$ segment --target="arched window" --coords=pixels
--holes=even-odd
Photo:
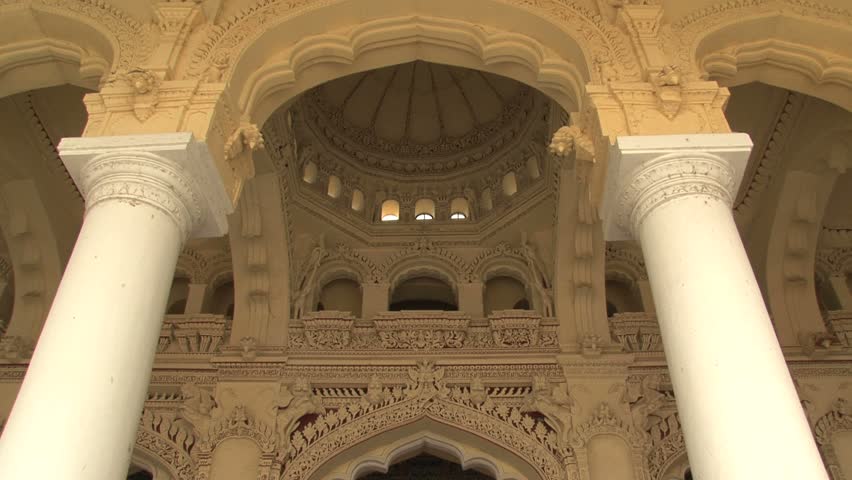
[[[217,286],[210,297],[210,313],[227,316],[229,308],[231,309],[231,316],[234,303],[234,285],[232,281],[227,281]]]
[[[381,214],[381,221],[385,222],[390,221],[395,221],[399,220],[400,216],[399,217],[400,209],[399,202],[396,200],[386,200],[382,203]]]
[[[150,473],[140,468],[131,465],[128,471],[127,480],[149,480],[153,479],[153,475]]]
[[[490,188],[485,188],[481,194],[481,202],[482,208],[486,211],[492,210],[493,206],[492,192]]]
[[[338,199],[342,192],[342,184],[339,178],[334,175],[330,175],[328,181],[327,195],[332,198]]]
[[[610,311],[614,313],[633,312],[643,312],[642,302],[641,297],[635,288],[627,282],[619,279],[607,279],[605,283],[605,291],[607,306],[608,316],[611,316]]]
[[[433,200],[429,199],[420,199],[415,202],[415,220],[433,220],[435,217],[435,204]]]
[[[365,201],[363,192],[357,189],[353,190],[351,205],[352,210],[359,212],[363,211]]]
[[[362,297],[360,286],[356,281],[346,278],[340,278],[332,281],[323,286],[320,292],[318,311],[323,310],[328,310],[349,312],[356,317],[360,317],[362,310]]]
[[[391,296],[390,311],[411,310],[435,310],[454,311],[458,310],[456,296],[451,286],[440,280],[426,276],[412,278],[404,281],[397,285]]]
[[[463,220],[469,218],[469,205],[467,199],[462,197],[458,197],[451,200],[450,207],[450,219],[455,220]]]
[[[175,315],[179,315],[185,313],[187,299],[189,294],[189,278],[174,278],[173,281],[168,300],[166,314]]]
[[[538,179],[541,173],[540,170],[538,160],[535,156],[531,156],[527,159],[526,164],[527,173],[531,179]]]
[[[514,278],[507,276],[498,276],[488,280],[485,284],[483,302],[486,316],[494,311],[512,309],[529,309],[529,302],[524,284]]]
[[[318,171],[317,167],[315,163],[311,161],[307,161],[304,165],[303,170],[303,180],[307,183],[312,184],[316,182],[318,175]]]
[[[509,172],[504,175],[502,182],[502,187],[504,195],[511,196],[517,193],[517,181],[516,176],[514,172]]]

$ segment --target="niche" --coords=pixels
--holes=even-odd
[[[529,309],[529,302],[526,290],[525,285],[515,278],[506,276],[499,276],[489,279],[485,284],[484,295],[483,299],[485,314],[488,315],[495,311],[511,309]]]
[[[360,317],[362,313],[362,295],[359,283],[351,279],[343,278],[330,281],[322,287],[319,297],[319,303],[317,307],[317,311],[326,310],[349,312],[356,317]]]
[[[458,306],[455,293],[450,285],[441,280],[425,276],[421,276],[406,280],[397,285],[391,296],[390,311],[413,310],[431,310],[458,311]]]

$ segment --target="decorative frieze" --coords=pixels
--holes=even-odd
[[[473,321],[468,314],[459,312],[437,311],[380,312],[371,322],[358,323],[348,312],[325,311],[309,313],[306,318],[291,323],[289,335],[289,347],[291,351],[322,352],[349,351],[398,351],[402,353],[441,350],[472,351],[513,349],[554,350],[558,347],[556,330],[557,324],[554,319],[544,319],[535,312],[527,310],[506,310],[492,313],[487,319]]]
[[[852,311],[846,310],[841,310],[837,311],[831,311],[827,312],[827,321],[829,326],[843,346],[848,347],[852,346]]]

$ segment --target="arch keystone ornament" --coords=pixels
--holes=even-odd
[[[611,151],[604,211],[604,230],[608,240],[636,239],[640,242],[656,304],[659,323],[691,466],[698,478],[743,480],[753,478],[828,478],[819,455],[736,226],[730,209],[752,146],[746,134],[697,134],[685,135],[618,137]],[[774,382],[753,382],[754,378],[772,378]]]
[[[195,141],[190,133],[113,137],[65,138],[59,146],[60,155],[87,202],[83,224],[0,444],[0,478],[62,478],[76,480],[110,480],[126,474],[156,350],[171,283],[182,244],[190,237],[223,235],[227,230],[226,216],[231,208],[230,200],[205,146]],[[54,402],[57,388],[65,392],[61,403]],[[44,454],[51,458],[50,462],[39,461]]]

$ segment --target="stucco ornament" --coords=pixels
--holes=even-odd
[[[594,144],[591,138],[582,126],[577,124],[562,126],[554,134],[551,142],[548,147],[550,152],[557,157],[567,157],[572,153],[576,153],[576,158],[580,160],[593,162],[595,154]]]
[[[532,391],[525,397],[521,411],[526,412],[539,412],[544,416],[548,425],[556,432],[559,444],[563,447],[569,445],[569,440],[573,427],[573,416],[577,411],[576,403],[568,391],[566,385],[551,386],[546,377],[537,376],[533,378]]]
[[[380,379],[375,375],[373,375],[370,380],[364,399],[371,405],[375,405],[380,404],[385,401],[387,395],[384,390],[384,386]]]
[[[237,128],[229,137],[226,141],[224,146],[226,159],[229,163],[237,178],[245,180],[253,177],[255,173],[254,164],[251,156],[251,152],[264,148],[264,141],[263,136],[259,128],[254,124],[243,122]]]
[[[206,390],[193,383],[187,383],[181,386],[181,394],[183,401],[178,412],[177,418],[188,422],[192,430],[194,430],[201,440],[205,442],[209,440],[209,432],[216,403],[212,394]]]
[[[134,115],[143,123],[154,114],[159,101],[160,79],[152,72],[141,69],[134,69],[124,73],[119,74],[118,77],[126,82],[132,89],[134,94],[132,99]]]
[[[641,432],[646,432],[663,420],[657,413],[662,406],[667,403],[667,396],[659,391],[662,376],[658,374],[653,374],[642,377],[636,376],[629,376],[626,382],[625,400],[628,404],[634,428]]]

